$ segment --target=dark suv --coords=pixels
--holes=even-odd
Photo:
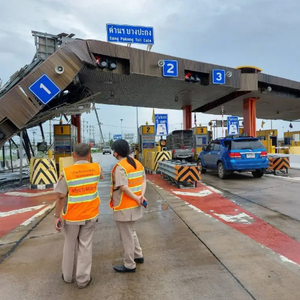
[[[218,175],[222,180],[235,171],[240,172],[252,172],[253,176],[257,178],[262,177],[269,164],[269,161],[267,157],[267,152],[261,141],[256,138],[250,137],[227,137],[214,140],[205,148],[201,151],[198,157],[198,164],[202,173],[206,173],[206,169],[214,169],[218,171]]]

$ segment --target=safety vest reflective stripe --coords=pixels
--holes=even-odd
[[[133,172],[129,174],[128,175],[128,179],[132,179],[137,178],[143,176],[144,172],[142,171],[136,171],[138,172]]]
[[[83,195],[75,196],[70,196],[69,194],[68,201],[71,203],[78,203],[92,201],[96,198],[98,197],[98,192],[95,192],[95,193],[88,195],[81,196]]]
[[[67,182],[68,186],[71,187],[77,186],[79,185],[90,184],[98,182],[99,178],[99,176],[93,176],[89,177],[83,178],[71,180]]]
[[[130,190],[135,193],[135,192],[139,192],[142,191],[142,185],[141,185],[134,187],[130,187]]]

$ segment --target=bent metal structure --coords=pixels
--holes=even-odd
[[[256,131],[255,124],[256,117],[267,119],[279,119],[291,121],[299,118],[300,110],[300,83],[293,81],[261,73],[259,69],[250,67],[232,68],[199,62],[141,50],[100,41],[92,40],[69,39],[50,56],[36,65],[22,77],[0,91],[0,147],[7,140],[17,133],[24,129],[41,124],[45,121],[62,114],[74,114],[82,112],[92,103],[97,103],[169,109],[182,109],[184,116],[184,128],[192,127],[191,112],[198,112],[220,114],[220,106],[224,105],[226,114],[244,117],[244,127],[247,134],[254,135]],[[53,100],[46,104],[41,103],[29,89],[32,84],[45,73],[58,86],[61,91]],[[178,78],[166,78],[162,76],[162,71],[158,64],[159,60],[178,60]],[[213,69],[225,69],[227,76],[225,85],[212,84],[211,74]],[[202,81],[195,83],[185,81],[185,75],[196,73]],[[99,62],[112,60],[116,64],[114,69],[99,67]],[[64,71],[57,72],[57,66],[62,66]]]

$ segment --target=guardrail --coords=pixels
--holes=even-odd
[[[168,160],[164,161],[158,161],[158,167],[157,171],[163,175],[165,179],[173,183],[179,188],[185,185],[191,184],[195,187],[197,186],[197,182],[201,179],[200,174],[200,170],[198,166],[194,163],[189,163],[185,161],[176,160]]]

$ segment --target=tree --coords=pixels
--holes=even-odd
[[[111,148],[113,143],[114,142],[112,138],[110,141],[109,139],[109,144]]]

